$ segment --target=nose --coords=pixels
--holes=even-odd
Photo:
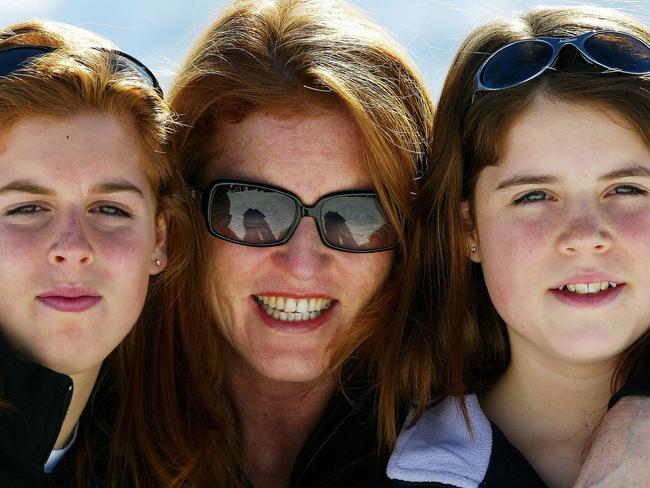
[[[606,219],[599,213],[598,209],[581,206],[573,211],[569,219],[567,219],[566,227],[560,236],[558,241],[559,251],[568,256],[593,253],[594,254],[603,254],[607,252],[612,248],[613,242],[612,236],[606,225]]]
[[[285,271],[299,281],[308,281],[318,275],[323,269],[327,262],[331,258],[329,250],[322,242],[314,219],[310,217],[303,217],[300,222],[294,233],[290,239],[286,244],[274,248],[274,253],[272,258],[277,266],[281,267]]]
[[[79,211],[75,210],[70,212],[63,217],[52,244],[49,250],[48,260],[50,264],[57,266],[87,266],[93,262],[95,257],[93,248],[88,240],[82,219]]]

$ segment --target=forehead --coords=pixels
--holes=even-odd
[[[38,179],[49,185],[62,184],[77,184],[82,187],[93,184],[96,180],[119,177],[131,179],[140,186],[150,187],[142,161],[140,146],[133,123],[125,117],[117,118],[95,113],[83,113],[72,117],[58,118],[47,116],[35,116],[17,119],[0,131],[0,180],[31,180]]]
[[[643,135],[621,114],[605,107],[583,105],[539,97],[514,120],[506,131],[501,144],[501,157],[496,165],[487,167],[481,172],[494,178],[513,173],[597,176],[612,170],[621,165],[649,162],[650,152]]]
[[[247,115],[239,122],[220,121],[213,142],[216,148],[215,156],[207,165],[204,171],[205,182],[217,178],[230,178],[252,180],[283,187],[295,193],[307,203],[326,193],[350,189],[366,189],[372,187],[369,173],[363,158],[363,144],[357,125],[345,111],[338,110],[315,109],[307,111],[284,110],[277,108],[255,110]]]

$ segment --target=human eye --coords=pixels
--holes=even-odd
[[[642,188],[632,185],[618,185],[613,188],[607,192],[606,196],[627,195],[634,195],[632,196],[641,195],[647,195],[648,191]]]
[[[37,204],[23,204],[10,208],[4,212],[5,215],[10,216],[18,216],[18,217],[34,215],[49,211],[49,209]]]
[[[524,194],[513,201],[514,206],[528,205],[535,204],[547,200],[551,200],[553,199],[547,192],[539,190],[535,190]]]
[[[104,216],[112,218],[132,218],[133,216],[131,213],[117,206],[113,205],[105,204],[94,206],[89,212],[94,213]]]

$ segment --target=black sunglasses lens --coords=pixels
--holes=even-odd
[[[15,47],[0,52],[0,76],[6,76],[17,70],[26,66],[28,62],[38,57],[51,52],[52,49],[35,47]]]
[[[131,69],[136,71],[141,78],[142,78],[154,88],[160,92],[161,92],[158,82],[154,75],[146,66],[136,59],[129,55],[118,51],[109,51],[110,59],[114,71],[121,71]]]
[[[614,32],[599,32],[590,36],[584,41],[583,48],[590,57],[599,64],[610,69],[622,71],[631,74],[639,74],[650,73],[650,48],[640,40],[636,38],[622,33]]]
[[[325,238],[330,245],[340,248],[355,251],[371,250],[387,248],[396,244],[397,240],[376,197],[368,195],[343,195],[333,197],[324,202],[321,211],[321,221],[323,225],[323,231]]]
[[[214,232],[225,238],[243,243],[268,245],[277,243],[286,237],[296,217],[297,211],[297,205],[290,197],[274,190],[235,184],[224,184],[216,187],[213,191],[212,203],[209,212],[210,225]]]
[[[545,42],[537,40],[527,40],[513,43],[494,53],[484,67],[481,74],[481,82],[487,89],[502,89],[514,86],[524,82],[543,72],[551,63],[554,51],[551,45]]]

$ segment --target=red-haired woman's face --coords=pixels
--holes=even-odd
[[[478,179],[475,196],[478,252],[472,255],[481,263],[492,301],[508,327],[513,354],[531,361],[591,362],[612,360],[646,332],[650,324],[650,272],[650,149],[637,130],[615,112],[540,98],[515,120],[505,139],[503,156],[497,165],[484,168]]]
[[[96,374],[102,362],[131,329],[140,314],[147,291],[149,276],[162,270],[166,262],[163,246],[164,233],[156,230],[155,205],[150,186],[142,166],[133,127],[125,120],[89,113],[61,120],[47,117],[34,117],[18,121],[2,134],[0,157],[0,328],[11,341],[45,366],[72,375],[86,373]]]
[[[213,267],[210,272],[221,299],[215,298],[213,305],[223,319],[220,324],[223,333],[237,354],[238,364],[259,377],[276,381],[304,382],[319,378],[327,364],[326,349],[335,335],[343,333],[345,327],[354,327],[354,317],[359,314],[386,278],[392,262],[392,252],[354,254],[331,249],[322,244],[313,218],[303,218],[289,243],[273,247],[248,247],[209,236]],[[218,129],[218,154],[204,174],[205,182],[218,178],[246,180],[281,187],[294,193],[308,206],[325,194],[346,190],[373,189],[370,176],[362,160],[361,142],[356,126],[345,113],[337,111],[305,113],[259,110],[249,114],[239,123],[221,123]],[[316,318],[301,314],[297,322],[295,312],[315,310],[323,312]],[[271,311],[262,301],[274,303]]]

